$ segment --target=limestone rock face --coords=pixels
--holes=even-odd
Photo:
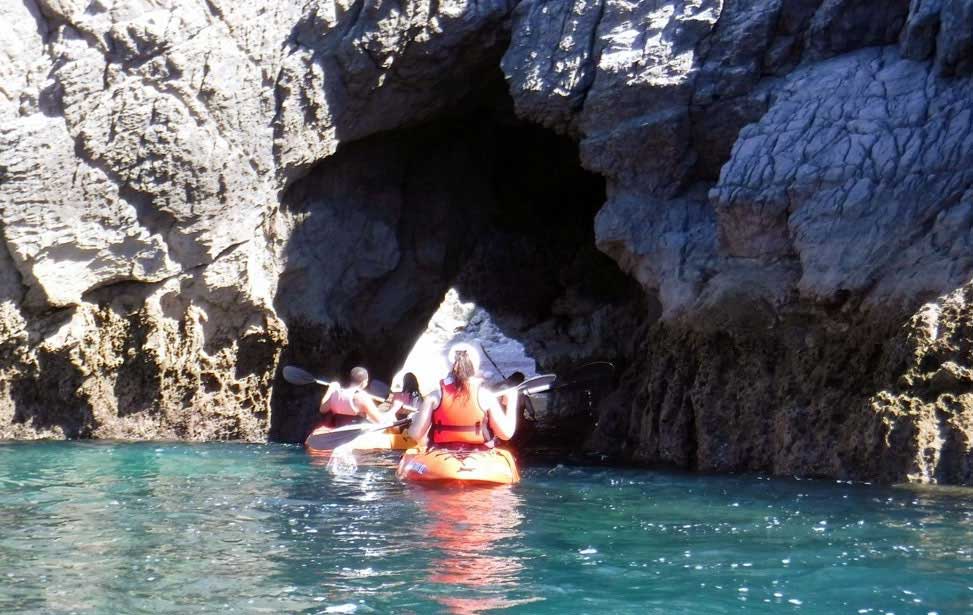
[[[278,74],[276,88],[280,100],[275,121],[279,169],[288,178],[336,151],[337,144],[434,117],[476,87],[475,75],[496,64],[506,38],[504,25],[513,0],[488,0],[482,3],[463,0],[392,2],[358,2],[351,0],[316,0],[306,4],[286,40],[286,57]]]
[[[437,388],[438,382],[449,369],[448,352],[451,346],[461,342],[470,344],[481,351],[480,371],[487,383],[497,383],[513,372],[519,371],[527,377],[536,376],[536,362],[526,355],[525,347],[516,340],[509,338],[495,325],[487,312],[470,302],[465,303],[454,289],[450,289],[430,320],[429,324],[407,356],[402,367],[402,372],[411,371],[417,375],[422,392],[427,393]]]
[[[963,0],[916,0],[910,3],[908,21],[901,37],[900,47],[904,56],[917,60],[926,60],[933,57],[937,73],[945,76],[954,75],[969,75],[973,67],[973,37],[970,33],[970,27],[973,22],[973,6]]]
[[[488,313],[488,336],[538,371],[559,370],[596,357],[628,367],[616,391],[603,398],[589,447],[639,460],[714,470],[740,469],[898,480],[972,482],[973,384],[969,325],[973,251],[973,3],[968,0],[519,0],[327,0],[238,3],[221,0],[0,0],[0,371],[0,436],[240,438],[299,440],[313,417],[317,392],[286,386],[276,378],[279,361],[299,362],[333,377],[359,361],[391,377],[450,287]]]
[[[271,308],[276,282],[272,253],[253,239],[266,237],[279,188],[272,147],[274,96],[264,83],[281,59],[275,27],[288,9],[243,11],[215,2],[80,3],[74,2],[4,2],[2,11],[15,26],[4,43],[16,80],[6,79],[0,106],[0,196],[4,246],[4,294],[11,347],[1,434],[119,437],[262,438],[269,423],[269,390],[284,326]]]
[[[646,336],[639,379],[627,390],[627,414],[605,413],[592,442],[598,450],[619,449],[634,459],[711,471],[768,471],[780,474],[813,475],[865,480],[970,483],[970,363],[968,331],[970,286],[966,286],[922,307],[903,324],[882,321],[875,314],[844,310],[790,311],[771,328],[706,330],[660,323]]]
[[[610,191],[638,190],[642,193],[668,195],[678,190],[694,160],[689,141],[689,103],[693,90],[693,76],[697,47],[717,22],[723,2],[716,0],[667,3],[648,2],[633,3],[610,0],[583,0],[562,3],[522,2],[515,15],[513,41],[502,62],[519,113],[541,124],[579,135],[583,165],[610,178]]]
[[[912,381],[893,340],[906,340],[922,301],[946,302],[973,278],[970,157],[969,27],[970,2],[749,1],[653,3],[606,2],[522,3],[515,12],[513,40],[503,63],[519,113],[578,138],[584,164],[608,178],[608,196],[595,221],[597,245],[660,300],[663,320],[646,335],[643,355],[625,378],[631,386],[605,401],[592,447],[614,449],[636,459],[710,469],[757,469],[912,480],[969,481],[967,442],[969,402],[915,401],[901,384]],[[926,359],[933,385],[967,392],[965,364]],[[928,434],[945,432],[921,417],[949,416],[948,448]],[[868,457],[851,454],[865,432],[873,446]],[[801,340],[816,340],[816,364],[807,363]],[[824,369],[830,381],[807,377]],[[557,49],[553,55],[536,52],[538,46]]]
[[[311,232],[278,207],[286,186],[344,142],[426,118],[476,87],[466,73],[498,63],[508,3],[370,3],[366,10],[353,3],[228,3],[217,1],[74,2],[5,0],[0,5],[4,23],[0,91],[0,223],[4,240],[0,269],[8,357],[0,435],[48,435],[118,437],[265,438],[270,422],[270,399],[278,354],[286,344],[285,326],[273,306],[281,270],[290,262],[284,249],[293,231]],[[319,323],[323,296],[302,317]],[[362,277],[349,276],[343,284],[355,286],[373,275],[361,266]]]
[[[792,73],[775,93],[767,114],[741,132],[730,159],[710,195],[719,219],[722,246],[727,256],[765,260],[799,259],[802,273],[797,285],[802,297],[827,303],[844,294],[865,295],[868,302],[882,303],[908,297],[919,297],[960,286],[973,268],[973,248],[969,231],[973,213],[973,150],[963,143],[973,143],[970,121],[970,83],[942,83],[930,74],[930,67],[901,59],[894,48],[851,53]]]

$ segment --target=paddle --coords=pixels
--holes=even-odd
[[[318,450],[331,450],[354,440],[358,437],[367,433],[410,424],[413,417],[408,417],[387,425],[380,425],[369,423],[348,426],[336,429],[323,434],[312,434],[306,441],[306,447]],[[528,395],[548,390],[557,377],[552,374],[546,374],[533,377],[526,380],[519,385],[496,393],[499,396],[517,390]],[[285,366],[285,380],[292,381],[287,374],[302,384],[314,382],[321,382],[300,368],[293,368],[289,370]]]
[[[506,394],[514,390],[518,390],[521,393],[528,396],[550,390],[557,376],[553,374],[544,374],[532,377],[525,380],[518,385],[496,393],[497,397]]]
[[[556,379],[556,375],[552,374],[546,374],[533,377],[522,382],[516,387],[524,396],[525,405],[531,416],[531,420],[536,420],[536,415],[531,398],[533,395],[545,392],[551,389],[553,383]],[[502,395],[511,390],[507,388],[505,391],[501,391],[498,395]]]
[[[315,383],[325,386],[330,386],[330,382],[317,378],[308,372],[298,367],[288,365],[283,367],[283,377],[288,382],[297,385],[303,385]]]
[[[332,450],[350,442],[367,433],[385,430],[389,428],[403,426],[412,422],[411,416],[389,424],[381,425],[370,423],[352,425],[340,428],[321,434],[313,434],[308,437],[305,444],[308,448],[319,450]]]
[[[509,393],[515,389],[528,396],[550,390],[557,377],[553,374],[545,374],[532,377],[525,380],[517,386],[508,388],[496,393],[497,396]],[[297,367],[288,365],[283,367],[283,377],[289,383],[297,385],[318,384],[324,386],[330,386],[330,382],[316,377],[307,371]],[[366,392],[365,393],[374,399],[384,402],[384,399]],[[417,410],[411,406],[404,405],[407,410]]]
[[[589,391],[594,388],[609,387],[614,377],[614,365],[607,361],[598,361],[583,365],[573,371],[558,384],[550,387],[546,391],[575,390],[584,390]]]
[[[497,371],[501,378],[502,377],[505,381],[507,377],[492,358],[487,352],[485,347],[481,342],[479,345],[481,350],[483,354],[490,362]]]
[[[286,382],[297,385],[318,384],[327,387],[331,385],[331,382],[316,377],[301,368],[288,365],[283,367],[283,376]],[[373,399],[382,402],[385,398],[373,394],[367,391],[362,391],[367,395]],[[408,409],[416,410],[410,406],[403,406]]]
[[[312,434],[306,441],[306,447],[318,450],[331,450],[349,442],[364,434],[375,431],[380,431],[393,427],[402,426],[411,423],[413,417],[408,417],[387,425],[380,425],[372,423],[366,423],[338,428],[323,434]],[[498,396],[517,390],[527,395],[535,394],[548,390],[556,379],[554,374],[537,375],[525,380],[517,386],[506,389],[497,393]],[[318,384],[324,386],[331,386],[330,382],[316,377],[307,371],[297,367],[288,365],[283,368],[283,377],[287,382],[297,385]],[[405,409],[416,410],[412,406],[404,405]],[[379,397],[368,394],[373,398],[385,401]]]

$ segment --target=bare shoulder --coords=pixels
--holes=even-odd
[[[441,400],[442,394],[441,389],[437,389],[428,393],[427,395],[423,396],[423,400],[432,400],[437,402]]]
[[[498,405],[496,394],[485,386],[481,386],[478,390],[478,401],[482,409],[483,408],[492,408]]]

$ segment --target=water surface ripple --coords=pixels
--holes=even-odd
[[[67,613],[297,612],[302,613],[664,613],[923,614],[973,613],[973,490],[887,488],[833,481],[703,476],[642,470],[550,465],[526,468],[521,485],[487,489],[433,489],[399,483],[394,477],[395,455],[360,456],[355,474],[336,477],[297,447],[282,445],[46,442],[0,444],[0,612]]]

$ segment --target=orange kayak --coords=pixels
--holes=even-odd
[[[520,478],[515,459],[510,452],[502,449],[461,449],[457,450],[440,448],[424,449],[410,448],[404,453],[397,470],[397,476],[402,480],[423,482],[511,484],[519,482]]]
[[[367,432],[355,439],[351,444],[351,450],[405,450],[417,444],[408,435],[401,433],[394,428],[381,431]],[[305,447],[310,455],[330,455],[333,450],[317,449],[310,444],[311,436],[329,433],[334,429],[323,425],[314,429],[305,441]]]

